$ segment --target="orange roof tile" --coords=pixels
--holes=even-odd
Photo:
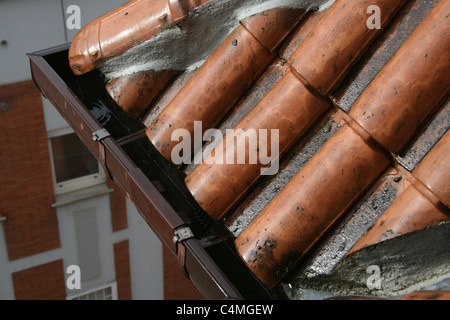
[[[147,40],[167,28],[186,18],[189,12],[196,7],[208,2],[209,0],[198,1],[190,0],[179,1],[171,0],[133,0],[106,14],[98,18],[87,25],[79,32],[73,41],[69,53],[70,66],[75,74],[83,74],[92,70],[100,65],[107,60],[122,53],[142,41]]]

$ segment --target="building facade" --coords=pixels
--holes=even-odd
[[[98,163],[51,104],[44,98],[33,83],[26,54],[69,42],[83,25],[126,2],[122,0],[39,0],[0,1],[0,157],[2,165],[0,169],[0,288],[0,299],[179,299],[200,297],[190,282],[183,278],[174,260],[120,189],[107,177]]]

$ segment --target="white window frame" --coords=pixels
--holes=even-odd
[[[98,163],[99,172],[94,174],[89,175],[74,179],[69,180],[59,183],[56,182],[56,175],[55,171],[52,144],[52,138],[74,133],[73,129],[69,127],[49,131],[47,135],[48,141],[53,182],[55,195],[59,195],[68,193],[72,192],[97,185],[106,183],[106,176],[102,167],[100,163]]]
[[[80,297],[87,296],[92,293],[94,293],[98,291],[103,290],[110,287],[111,288],[112,300],[118,300],[117,285],[116,281],[102,286],[93,288],[78,294],[70,295],[66,296],[66,300],[70,300],[79,299]]]

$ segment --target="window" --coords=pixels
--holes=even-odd
[[[77,136],[70,128],[53,131],[49,134],[49,146],[50,150],[54,184],[55,188],[55,194],[57,195],[73,191],[100,184],[106,182],[106,177],[99,163]]]
[[[67,300],[117,300],[117,286],[115,282],[106,286],[94,289],[83,293],[79,295],[76,295],[67,297]]]

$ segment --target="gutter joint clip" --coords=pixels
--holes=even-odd
[[[176,245],[176,249],[179,263],[183,273],[187,278],[188,279],[190,279],[187,268],[186,267],[186,248],[183,242],[190,239],[194,238],[194,235],[192,231],[189,227],[184,226],[174,230],[175,234],[174,238],[173,236],[173,241]]]

